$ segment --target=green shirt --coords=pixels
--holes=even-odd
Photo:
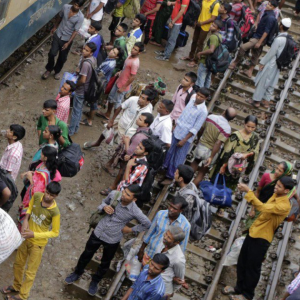
[[[44,143],[48,143],[48,140],[44,139],[43,136],[43,132],[48,125],[48,120],[42,115],[41,115],[37,123],[37,130],[41,130],[41,133],[39,139],[39,145],[41,145]],[[63,146],[64,147],[66,147],[70,145],[72,143],[69,141],[68,134],[68,127],[66,123],[60,120],[56,117],[55,116],[56,120],[55,125],[56,125],[61,129],[63,138],[64,138],[65,142]],[[61,145],[60,146],[61,148]]]
[[[123,68],[124,63],[128,55],[127,53],[126,42],[126,38],[123,36],[116,39],[113,46],[115,47],[119,47],[124,51],[124,55],[116,60],[116,65],[115,69],[113,73],[113,75],[117,72],[122,70]]]
[[[222,39],[221,35],[217,33],[218,34],[211,34],[211,35],[207,41],[205,48],[202,50],[205,51],[211,48],[209,47],[212,45],[216,46],[215,47],[215,49],[220,45],[220,41],[222,41]],[[206,59],[208,55],[202,55],[200,61],[200,63],[205,64],[206,60]],[[219,35],[219,40],[218,38]]]

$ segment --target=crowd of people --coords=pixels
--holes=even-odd
[[[56,199],[61,191],[62,175],[59,170],[58,155],[73,144],[71,137],[83,126],[92,126],[95,116],[102,118],[105,128],[96,141],[86,141],[82,148],[87,151],[100,145],[104,142],[117,144],[108,161],[102,165],[103,170],[113,178],[111,184],[100,192],[105,198],[98,207],[99,219],[88,240],[74,270],[64,280],[65,284],[72,284],[82,276],[87,266],[102,245],[103,251],[97,271],[92,275],[88,290],[90,296],[96,295],[101,280],[108,270],[124,234],[145,232],[137,257],[141,264],[141,272],[122,299],[170,299],[179,288],[189,288],[185,281],[186,251],[189,240],[194,240],[195,212],[205,207],[206,200],[201,190],[201,184],[206,177],[212,182],[219,180],[233,191],[237,189],[246,194],[245,199],[251,204],[245,240],[237,263],[237,282],[235,287],[227,286],[221,291],[233,300],[253,300],[264,258],[277,229],[290,213],[292,199],[299,202],[292,176],[294,168],[290,162],[284,161],[261,177],[258,188],[254,191],[239,181],[242,175],[251,173],[259,155],[260,139],[256,132],[259,120],[252,114],[244,118],[244,126],[233,132],[230,124],[237,116],[236,110],[230,106],[221,114],[209,114],[206,103],[211,96],[210,85],[219,70],[211,66],[211,59],[221,46],[236,54],[235,59],[228,58],[227,67],[234,70],[251,49],[250,69],[242,73],[251,79],[255,66],[259,64],[259,71],[255,78],[256,89],[250,104],[257,108],[261,105],[268,108],[281,71],[275,61],[285,48],[287,32],[291,25],[290,18],[278,19],[284,0],[279,4],[274,0],[262,2],[249,0],[249,7],[240,0],[234,0],[232,4],[211,0],[204,0],[196,20],[190,53],[181,59],[188,62],[187,68],[198,68],[197,73],[190,71],[184,75],[179,86],[174,90],[173,99],[161,99],[153,113],[159,90],[147,86],[139,95],[126,98],[139,72],[141,54],[146,51],[148,43],[162,48],[163,30],[168,29],[167,42],[164,50],[155,51],[157,60],[168,61],[176,46],[178,36],[185,30],[184,17],[189,11],[190,0],[145,0],[140,3],[140,12],[133,17],[130,28],[124,21],[127,7],[135,0],[118,0],[109,26],[110,40],[106,45],[100,31],[104,25],[102,21],[107,0],[90,0],[85,15],[81,12],[84,0],[74,0],[72,5],[64,5],[52,30],[53,38],[43,79],[47,80],[53,71],[55,80],[61,80],[60,91],[55,100],[45,100],[37,125],[38,147],[27,172],[20,175],[24,183],[18,215],[18,228],[24,240],[17,252],[13,268],[14,280],[1,290],[8,300],[28,300],[48,239],[58,237],[60,229],[60,213]],[[23,151],[21,141],[26,134],[22,125],[12,124],[6,133],[8,145],[0,161],[0,207],[8,213],[15,200],[13,191],[22,161]],[[155,179],[160,187],[173,184],[179,187],[168,201],[166,210],[159,210],[151,222],[142,209],[145,203],[153,203],[151,188]],[[70,51],[79,57],[75,76],[68,78],[60,76]],[[88,30],[89,36],[80,49],[70,49],[82,26],[84,18],[91,20]],[[296,299],[300,292],[300,274],[289,287],[283,299]],[[103,84],[101,99],[92,99],[90,91],[100,77]],[[269,39],[274,38],[274,29],[279,21],[279,32],[265,56],[260,60],[263,49]],[[238,30],[246,35],[238,46],[231,50]],[[185,163],[187,155],[193,149],[191,165]],[[224,208],[220,206],[217,213],[221,218],[224,214]],[[137,225],[129,228],[128,223],[137,219]],[[107,99],[107,112],[100,108]],[[83,112],[83,104],[88,104],[89,112]],[[245,13],[247,17],[248,32],[245,27]],[[250,29],[254,31],[250,37]]]

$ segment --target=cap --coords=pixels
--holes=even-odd
[[[281,24],[286,27],[289,28],[290,28],[292,23],[290,18],[284,18],[281,20]]]

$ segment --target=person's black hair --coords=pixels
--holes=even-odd
[[[287,176],[284,176],[278,180],[281,182],[285,189],[291,190],[295,187],[295,183],[293,179],[291,177]]]
[[[50,173],[50,177],[52,181],[53,180],[56,174],[57,168],[58,167],[57,162],[58,159],[57,154],[57,149],[54,147],[50,146],[46,146],[42,148],[42,153],[47,159],[45,163],[46,167]]]
[[[121,47],[117,46],[118,47],[113,47],[116,48],[118,51],[118,56],[116,57],[121,58],[124,56],[124,51]]]
[[[190,183],[194,176],[194,171],[192,167],[184,164],[180,164],[177,168],[179,172],[179,177],[182,177],[185,184],[186,184]]]
[[[138,42],[133,45],[139,48],[139,53],[143,52],[144,51],[144,47],[145,47],[143,43],[142,42]]]
[[[100,31],[102,29],[102,25],[101,22],[93,20],[91,20],[91,26],[95,28],[97,30],[95,31]]]
[[[61,135],[61,130],[59,126],[55,125],[48,125],[48,127],[50,134],[52,134],[55,140],[57,141]]]
[[[136,15],[135,18],[136,19],[137,19],[141,22],[140,28],[142,29],[141,27],[145,27],[144,26],[147,20],[146,16],[143,14],[140,13]]]
[[[244,124],[248,124],[246,123],[250,122],[254,123],[257,127],[258,123],[258,120],[256,116],[252,115],[248,115],[245,119]]]
[[[286,172],[288,168],[288,166],[286,162],[284,161],[283,161],[278,164],[283,166],[284,173],[285,172]]]
[[[229,121],[233,120],[235,117],[235,115],[232,116],[231,114],[230,116],[229,109],[228,107],[225,111],[225,119]]]
[[[152,142],[148,139],[143,139],[145,140],[142,140],[141,144],[142,142],[142,144],[145,148],[145,152],[149,153],[147,154],[151,153],[154,147]]]
[[[228,15],[231,11],[232,10],[232,6],[228,3],[224,3],[223,5],[225,10],[226,10],[226,11]]]
[[[118,26],[122,27],[123,31],[126,32],[128,31],[128,25],[125,23],[120,23]]]
[[[46,186],[46,190],[51,194],[55,195],[59,195],[59,194],[61,191],[61,186],[59,182],[52,181]]]
[[[76,87],[76,83],[70,80],[66,80],[65,84],[66,82],[70,87],[70,91],[73,92],[75,91]]]
[[[141,115],[146,117],[144,121],[148,126],[148,127],[153,123],[154,117],[151,113],[149,113],[145,112],[147,113],[142,113]]]
[[[156,254],[155,254],[152,260],[156,263],[164,267],[161,269],[164,270],[168,268],[170,264],[169,258],[164,254],[162,253],[158,253]]]
[[[180,204],[181,204],[181,209],[184,210],[188,205],[188,204],[184,197],[179,195],[176,196],[170,199],[170,202],[175,205]]]
[[[43,104],[43,108],[45,109],[49,108],[55,110],[57,110],[57,102],[55,100],[49,99],[51,100],[46,100]]]
[[[10,124],[10,131],[14,132],[13,133],[13,136],[15,136],[18,138],[14,141],[18,141],[23,139],[26,133],[26,131],[24,127],[20,125],[16,124],[12,124],[11,126]]]
[[[78,4],[79,7],[82,7],[84,5],[85,1],[86,0],[74,0],[73,2],[74,4]]]
[[[127,189],[136,196],[138,196],[141,192],[141,187],[137,184],[132,184],[128,186]]]
[[[153,89],[145,89],[147,90],[142,90],[141,94],[148,96],[147,97],[147,101],[152,102],[157,96],[157,91],[156,91]]]
[[[221,28],[222,30],[223,24],[224,23],[220,20],[215,20],[214,22],[220,30]]]
[[[92,53],[94,53],[97,49],[97,47],[95,43],[94,42],[90,42],[85,45],[90,48]]]
[[[188,77],[189,77],[194,84],[197,80],[197,74],[193,72],[189,72],[184,75]]]
[[[194,89],[195,93],[199,93],[206,97],[207,99],[210,95],[210,90],[204,87],[201,87],[201,89],[198,85],[194,85],[193,87],[193,91]]]
[[[287,32],[290,28],[285,26],[281,23],[281,25],[283,29],[283,31]]]
[[[274,0],[271,0],[270,3],[272,6],[276,8],[277,6],[278,8],[278,1]]]
[[[173,101],[172,101],[168,99],[164,99],[160,102],[162,102],[169,113],[171,113],[174,107],[174,105]]]

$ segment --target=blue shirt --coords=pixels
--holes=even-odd
[[[97,70],[97,72],[102,72],[104,75],[107,81],[109,81],[116,66],[116,59],[110,58],[107,57],[103,63],[102,61],[102,63]]]
[[[190,229],[190,224],[186,218],[186,217],[181,214],[179,216],[175,221],[170,224],[170,220],[168,216],[168,210],[160,210],[156,215],[152,222],[150,227],[148,231],[144,237],[144,242],[148,245],[145,250],[146,254],[152,258],[156,252],[157,254],[157,248],[163,239],[163,235],[168,229],[170,225],[178,226],[182,228],[185,233],[185,238],[180,244],[182,251],[185,252],[189,237]]]
[[[208,114],[206,106],[204,101],[202,104],[196,105],[195,104],[195,99],[193,100],[191,99],[186,107],[185,107],[180,116],[177,120],[177,123],[175,129],[173,133],[174,133],[175,138],[181,140],[185,138],[190,131],[194,135],[187,141],[190,143],[193,141],[194,137],[195,137],[205,121]]]
[[[265,12],[262,17],[258,25],[256,32],[254,33],[253,38],[258,39],[260,39],[264,33],[269,33],[277,21],[273,10],[268,10],[270,11],[265,10]]]
[[[92,36],[88,39],[87,43],[90,42],[92,42],[96,44],[97,48],[95,52],[93,54],[94,57],[97,58],[99,52],[102,44],[101,40],[101,36],[98,34]]]
[[[161,275],[159,275],[153,279],[151,280],[147,280],[148,274],[149,265],[146,265],[135,282],[132,286],[133,291],[129,297],[128,300],[159,300],[164,296],[165,292],[165,285]]]

